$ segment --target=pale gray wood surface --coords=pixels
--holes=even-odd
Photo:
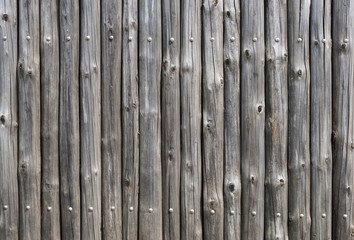
[[[201,0],[181,0],[181,42],[180,61],[181,103],[181,239],[185,240],[190,239],[194,239],[199,240],[203,239],[202,234],[201,196],[202,192],[202,176],[201,169],[202,165],[201,142],[201,96],[201,20],[200,13]]]
[[[80,143],[81,159],[80,163],[81,187],[81,238],[89,240],[92,239],[101,239],[101,158],[101,66],[100,11],[100,0],[82,0],[80,3]]]
[[[310,4],[311,0],[302,0],[298,1],[288,1],[288,42],[289,52],[288,85],[288,130],[288,185],[289,191],[288,196],[289,218],[288,222],[290,239],[310,239],[310,233],[311,220],[310,211],[310,121],[310,108],[309,104],[310,94],[310,64],[309,66],[310,50],[309,36]]]
[[[180,239],[180,148],[180,90],[179,71],[180,29],[180,0],[162,0],[162,27],[163,31],[162,40],[162,79],[161,88],[162,100],[161,104],[162,138],[161,150],[162,162],[162,180],[163,206],[162,210],[163,222],[163,239]]]
[[[225,83],[224,92],[225,96],[224,106],[225,110],[224,149],[224,189],[224,240],[241,240],[241,147],[240,124],[240,45],[241,31],[240,16],[241,12],[239,0],[224,0],[224,85]]]
[[[139,0],[139,81],[140,141],[140,169],[139,206],[139,239],[162,240],[162,183],[161,160],[161,75],[162,50],[161,13],[161,1],[157,0]]]
[[[60,81],[59,134],[60,182],[60,200],[61,234],[61,239],[80,239],[80,142],[79,111],[79,0],[62,0],[59,2],[60,40]]]
[[[288,188],[287,165],[288,110],[288,98],[287,75],[288,55],[287,40],[287,0],[270,0],[265,2],[266,50],[266,96],[265,117],[266,125],[265,129],[266,155],[265,192],[265,239],[271,240],[279,238],[284,240],[288,239]]]
[[[311,5],[311,19],[310,52],[311,57],[310,61],[311,71],[311,98],[310,102],[311,110],[311,188],[311,235],[313,239],[332,239],[331,231],[332,213],[332,156],[331,145],[332,123],[332,82],[331,47],[332,49],[331,28],[331,0],[321,1],[323,0],[312,0]]]
[[[332,100],[333,120],[332,144],[333,156],[333,202],[332,235],[333,239],[353,239],[353,231],[354,211],[353,207],[354,201],[353,195],[354,175],[354,165],[353,161],[354,153],[354,118],[353,114],[354,110],[353,106],[354,100],[354,84],[353,80],[354,76],[353,68],[354,60],[354,50],[353,46],[354,40],[354,25],[352,24],[354,20],[354,3],[346,0],[332,0],[333,45],[332,49],[333,53],[333,86],[333,96]]]
[[[123,217],[123,239],[129,240],[138,238],[138,220],[139,164],[139,115],[138,78],[138,0],[125,0],[123,7],[123,29],[122,52],[122,120],[123,168],[123,203],[122,207]]]
[[[19,204],[20,222],[19,239],[41,239],[41,204],[40,200],[41,178],[41,159],[40,136],[40,72],[40,11],[39,0],[28,1],[24,0],[18,1],[18,19],[19,23],[18,34],[18,62],[17,66],[18,82],[18,87],[19,139],[19,158],[18,169],[19,191]]]
[[[41,130],[42,164],[41,212],[42,228],[41,235],[42,239],[60,239],[60,220],[59,185],[59,72],[60,68],[59,64],[58,6],[57,1],[45,0],[40,1],[40,12],[41,34],[40,38],[41,56],[41,71],[40,75],[41,81]]]
[[[101,0],[102,13],[101,32],[102,50],[101,48],[102,66],[102,113],[101,117],[102,131],[102,160],[102,229],[103,239],[111,239],[117,240],[122,239],[122,173],[121,169],[122,161],[121,110],[121,92],[122,38],[122,2],[113,0]]]
[[[265,144],[264,140],[265,114],[264,84],[265,80],[264,71],[265,64],[264,13],[264,2],[253,0],[241,0],[241,8],[244,14],[241,14],[241,30],[242,28],[241,51],[241,137],[242,141],[241,146],[242,188],[242,208],[241,239],[263,239],[264,235],[264,185],[265,163]]]
[[[0,239],[9,240],[17,240],[19,236],[19,212],[18,189],[17,171],[18,159],[18,120],[17,89],[18,85],[16,72],[18,44],[18,38],[17,1],[6,0],[0,2],[0,83]]]

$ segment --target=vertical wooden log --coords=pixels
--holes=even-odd
[[[202,33],[202,46],[203,92],[203,188],[203,217],[204,239],[223,239],[223,222],[224,218],[223,193],[223,155],[224,119],[223,58],[223,30],[222,26],[223,22],[223,1],[203,0],[202,11],[203,30]]]
[[[180,26],[180,0],[162,0],[162,25],[163,29],[162,44],[162,59],[163,63],[162,70],[162,143],[161,147],[162,149],[162,171],[163,177],[162,181],[163,203],[162,213],[163,217],[163,239],[180,239],[180,93],[179,70],[180,28],[175,26]]]
[[[264,2],[253,0],[241,0],[242,15],[241,23],[242,35],[241,46],[242,50],[241,57],[241,134],[242,143],[241,145],[242,187],[242,239],[263,239],[264,235],[264,192],[265,148],[264,137],[265,117],[264,110],[265,102],[264,95],[265,91],[264,86],[264,58],[265,54],[264,35]]]
[[[190,239],[195,239],[199,240],[203,239],[202,235],[201,194],[202,189],[201,158],[201,21],[200,12],[201,0],[181,0],[181,48],[180,53],[181,111],[181,239],[185,240]]]
[[[81,166],[80,172],[81,178],[81,235],[82,239],[101,239],[101,96],[101,65],[100,28],[100,0],[82,0],[80,3],[80,22],[81,28],[80,33],[80,108]]]
[[[80,144],[79,121],[79,0],[62,0],[59,2],[60,12],[59,16],[60,24],[60,102],[59,129],[60,183],[61,235],[62,239],[80,239],[80,176],[79,172],[80,166]]]
[[[309,94],[310,87],[309,42],[309,34],[310,4],[311,0],[301,0],[299,1],[288,1],[288,39],[289,49],[288,92],[288,101],[289,106],[288,115],[288,126],[289,130],[288,145],[288,152],[289,204],[289,239],[310,239],[310,227],[311,223],[310,210],[310,117]]]
[[[138,211],[139,157],[139,110],[138,87],[138,0],[124,0],[123,13],[123,31],[122,54],[122,110],[122,128],[123,134],[122,138],[123,146],[123,229],[123,239],[129,240],[138,238]]]
[[[39,0],[28,1],[24,0],[19,0],[19,17],[18,74],[18,100],[19,107],[18,111],[19,115],[19,164],[18,169],[20,208],[19,207],[20,219],[20,239],[41,239],[41,208],[40,197],[41,163],[40,140],[40,43],[40,25],[39,21],[40,11]]]
[[[224,79],[225,85],[224,94],[225,120],[224,139],[225,143],[224,150],[225,157],[224,168],[224,240],[241,240],[241,161],[240,114],[240,39],[241,35],[240,24],[240,0],[224,0]]]
[[[121,166],[121,160],[122,156],[121,151],[122,147],[121,134],[121,66],[122,32],[122,1],[101,0],[102,14],[102,21],[101,25],[102,31],[102,118],[101,122],[102,126],[102,210],[103,232],[103,239],[122,239],[122,188],[121,181],[122,177]]]
[[[354,2],[343,0],[334,0],[332,5],[333,27],[334,32],[333,37],[333,96],[333,131],[332,136],[333,170],[333,206],[332,239],[352,239],[354,231],[353,227],[354,215],[354,210],[353,206],[354,202],[353,194],[354,180],[354,165],[353,161],[354,153],[354,94],[354,74],[353,70],[354,58],[354,50],[353,46],[354,40],[354,28],[353,24],[354,18]]]
[[[42,218],[42,239],[60,239],[60,214],[59,191],[59,63],[58,6],[57,1],[43,0],[41,3],[41,53],[41,127],[42,164]]]
[[[331,55],[331,0],[312,0],[311,7],[311,34],[310,38],[311,60],[311,146],[311,215],[311,238],[316,239],[331,239],[332,201],[332,159],[331,144],[332,122],[332,94],[331,89],[332,84],[331,80],[332,76]]]
[[[287,66],[287,0],[270,0],[265,2],[266,32],[266,103],[265,110],[266,126],[265,130],[266,154],[265,193],[265,239],[273,240],[274,239],[288,239],[288,193],[287,160],[288,108]]]
[[[161,2],[158,0],[139,0],[139,93],[140,119],[140,171],[139,214],[139,239],[149,239],[157,240],[162,239],[162,184],[161,161],[161,123],[160,96],[162,51],[161,46]]]
[[[0,179],[0,239],[11,240],[18,240],[18,225],[19,219],[17,167],[18,159],[18,139],[17,135],[18,123],[17,113],[18,109],[17,101],[17,74],[16,74],[18,38],[17,37],[17,1],[7,0],[0,2],[0,90]]]

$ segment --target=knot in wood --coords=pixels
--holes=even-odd
[[[8,21],[8,14],[7,13],[3,13],[2,20],[7,21]]]
[[[1,114],[0,119],[1,124],[3,124],[4,126],[5,122],[5,117],[6,116],[2,115]]]
[[[299,69],[297,73],[299,77],[301,77],[303,73],[301,69]]]
[[[230,192],[234,192],[235,190],[235,184],[233,183],[229,183],[228,188]]]
[[[251,58],[251,51],[248,49],[245,50],[245,55],[247,58]]]
[[[257,109],[258,113],[262,113],[263,111],[263,106],[262,105],[258,105]]]

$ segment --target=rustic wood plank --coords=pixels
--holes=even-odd
[[[240,22],[240,16],[241,12],[239,0],[224,0],[224,80],[225,84],[224,93],[225,120],[224,139],[224,151],[225,157],[224,164],[224,240],[241,240],[241,158],[240,119],[240,39],[241,35]]]
[[[162,43],[162,59],[163,63],[162,70],[162,102],[161,106],[162,130],[162,142],[161,146],[162,166],[162,181],[163,203],[162,213],[163,217],[163,239],[180,239],[180,149],[180,93],[179,70],[180,30],[181,29],[175,26],[180,26],[180,0],[162,0],[162,26],[163,30]]]
[[[59,2],[60,40],[60,85],[59,130],[59,137],[60,177],[60,183],[61,235],[62,239],[80,239],[80,169],[80,139],[79,116],[79,0],[63,0]]]
[[[18,124],[17,85],[18,87],[16,70],[18,45],[17,20],[17,1],[6,0],[0,2],[0,12],[1,16],[0,25],[0,89],[0,239],[11,240],[17,240],[19,236],[18,233],[19,228],[18,224],[19,220],[18,182],[17,178],[18,150]]]
[[[288,1],[288,41],[289,47],[288,92],[288,102],[289,106],[288,115],[288,126],[289,130],[288,145],[288,176],[289,200],[288,204],[289,210],[289,239],[310,239],[310,233],[311,218],[310,213],[310,124],[310,117],[309,94],[310,89],[309,40],[310,0],[303,0],[299,1]]]
[[[354,57],[354,49],[352,46],[354,39],[354,28],[353,24],[354,18],[354,6],[353,2],[345,0],[334,0],[332,5],[333,29],[333,45],[332,49],[333,53],[333,92],[332,96],[333,126],[332,140],[333,168],[333,198],[332,239],[353,239],[353,228],[354,212],[353,208],[354,200],[353,196],[354,174],[353,152],[354,146],[354,120],[354,110],[353,106],[354,100],[354,85],[353,81],[354,75],[353,69]]]
[[[242,49],[241,56],[241,136],[242,142],[241,146],[242,196],[242,222],[241,227],[242,235],[242,239],[263,239],[264,235],[264,185],[265,163],[265,148],[264,137],[265,117],[264,110],[265,102],[264,95],[265,91],[264,86],[265,79],[264,74],[264,58],[265,54],[264,33],[264,2],[253,0],[241,0],[241,8],[244,14],[241,14],[241,27],[242,31],[241,48]]]
[[[223,22],[223,1],[203,0],[202,11],[202,21],[203,25],[202,36],[202,65],[203,105],[203,178],[203,235],[205,239],[223,239],[223,223],[224,219],[223,190],[223,149],[224,127],[224,91],[223,87],[224,83],[223,76],[223,30],[222,26]]]
[[[266,101],[265,112],[266,126],[265,130],[266,154],[265,195],[265,239],[273,240],[274,239],[288,239],[288,188],[287,165],[288,104],[287,69],[287,5],[287,0],[270,0],[265,2],[265,15],[266,19],[265,23],[266,29]]]
[[[194,239],[199,240],[203,239],[201,209],[202,179],[201,166],[202,168],[201,141],[201,21],[200,12],[201,0],[181,0],[181,48],[180,53],[181,111],[181,211],[181,239]]]
[[[82,239],[101,239],[101,77],[100,16],[100,0],[82,0],[80,3],[80,89],[80,121],[81,167],[80,171],[81,179],[81,235]]]
[[[311,60],[310,64],[311,68],[311,127],[311,204],[311,237],[315,239],[332,239],[331,229],[332,209],[332,158],[331,145],[332,123],[332,87],[331,42],[331,1],[312,0],[311,5],[311,31],[310,42]]]
[[[41,169],[40,130],[40,25],[39,21],[40,11],[39,0],[28,1],[24,0],[19,0],[18,5],[19,34],[18,41],[18,95],[19,133],[19,156],[18,177],[19,181],[20,217],[20,239],[41,239],[41,214],[40,191]]]
[[[138,75],[138,0],[125,0],[123,8],[123,31],[122,54],[122,126],[123,162],[123,230],[123,239],[127,240],[138,239],[138,219],[139,165],[139,120]]]
[[[41,30],[41,71],[40,75],[41,81],[41,130],[42,164],[42,183],[41,188],[42,197],[41,201],[42,205],[42,212],[41,216],[42,224],[42,239],[60,239],[60,214],[59,191],[59,68],[59,59],[58,10],[58,5],[56,1],[46,0],[42,0],[40,4]]]
[[[101,25],[102,31],[102,107],[102,117],[101,121],[102,127],[102,209],[103,235],[103,239],[122,239],[122,187],[121,183],[122,175],[121,167],[122,163],[121,159],[122,155],[121,118],[121,68],[122,30],[122,2],[111,0],[101,0],[102,16],[102,21]]]
[[[157,240],[162,239],[162,184],[161,161],[161,104],[160,99],[162,48],[161,41],[161,1],[155,0],[139,0],[139,77],[140,135],[140,165],[139,220],[139,239],[152,239]]]

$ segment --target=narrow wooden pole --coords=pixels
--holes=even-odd
[[[240,39],[241,35],[240,28],[240,14],[241,12],[239,0],[224,0],[224,78],[225,86],[224,91],[225,97],[224,104],[225,110],[224,151],[225,155],[224,170],[224,240],[241,240],[241,156],[240,115]]]
[[[310,239],[310,227],[311,223],[310,208],[310,117],[310,108],[309,104],[310,92],[310,67],[309,62],[310,54],[309,50],[310,46],[309,41],[310,0],[302,0],[300,1],[288,1],[288,36],[289,58],[288,81],[288,103],[289,107],[288,114],[288,126],[289,130],[288,143],[288,164],[289,192],[288,196],[289,204],[289,239]]]
[[[138,87],[138,0],[124,0],[123,13],[123,30],[122,53],[122,129],[123,159],[123,218],[123,239],[130,240],[138,238],[138,196],[139,174],[139,110]]]
[[[102,113],[101,117],[102,131],[102,211],[103,233],[103,239],[122,239],[122,174],[121,167],[122,159],[121,114],[121,67],[122,63],[121,59],[122,39],[122,2],[111,0],[101,0],[102,21],[101,26],[102,56]]]
[[[140,163],[139,222],[139,239],[158,240],[162,240],[162,183],[161,160],[161,103],[160,96],[162,50],[161,39],[161,1],[157,0],[139,0],[139,84],[140,128]]]
[[[331,145],[332,123],[332,80],[331,50],[332,46],[331,41],[331,0],[321,1],[323,0],[312,0],[311,7],[311,34],[310,38],[311,60],[311,143],[311,231],[312,238],[323,239],[332,239],[331,231],[332,213],[332,156]]]
[[[40,139],[40,41],[40,25],[39,21],[40,11],[39,0],[28,1],[24,0],[18,1],[19,11],[18,63],[18,84],[19,142],[19,163],[18,170],[20,206],[19,210],[20,216],[20,239],[41,239],[41,207],[40,198],[41,162]]]
[[[354,211],[353,207],[354,201],[353,195],[354,181],[354,164],[353,160],[354,154],[354,84],[353,80],[354,78],[353,66],[354,62],[354,25],[352,24],[354,20],[354,6],[353,2],[342,0],[334,0],[332,5],[333,29],[333,42],[332,46],[333,54],[333,106],[333,126],[332,140],[333,162],[333,212],[332,239],[353,239],[353,227]]]
[[[241,239],[263,239],[264,235],[264,185],[265,163],[265,145],[264,138],[265,116],[264,111],[265,101],[264,96],[265,92],[264,85],[265,80],[264,73],[264,58],[265,54],[264,33],[264,2],[256,0],[242,0],[241,3],[241,30],[242,28],[241,53],[241,137],[242,141],[241,146],[242,186],[242,219],[241,230],[242,232]]]
[[[41,73],[40,77],[41,81],[41,129],[42,163],[42,201],[42,212],[41,216],[42,224],[42,239],[60,239],[60,212],[59,189],[59,72],[60,68],[59,63],[59,45],[58,22],[58,5],[56,1],[42,0],[40,4],[41,30],[41,34],[40,38],[41,44]]]
[[[202,235],[201,196],[202,187],[201,160],[201,23],[200,12],[201,0],[181,0],[181,38],[180,65],[181,97],[181,239],[185,240],[190,239],[194,239],[199,240],[203,239]]]
[[[265,21],[266,31],[266,102],[265,110],[266,126],[265,130],[266,136],[266,162],[265,185],[265,239],[271,240],[276,239],[288,239],[288,188],[287,165],[287,147],[288,125],[288,111],[287,58],[287,0],[270,0],[266,2],[265,11],[266,23]]]
[[[162,172],[163,176],[162,180],[163,204],[162,212],[163,218],[163,238],[167,240],[170,239],[180,239],[180,153],[180,90],[179,71],[180,29],[180,0],[162,0],[162,27],[163,31],[162,42],[162,59],[163,63],[162,70],[162,125]]]
[[[101,69],[100,24],[100,0],[82,0],[80,3],[80,23],[81,27],[80,32],[80,119],[81,169],[80,168],[81,181],[81,238],[89,240],[92,239],[101,239],[101,96]]]
[[[18,85],[16,72],[18,44],[17,23],[17,1],[6,0],[0,2],[0,63],[0,153],[0,239],[11,240],[16,240],[20,237],[18,233],[19,213],[18,188],[17,172],[18,156],[18,120],[17,89]]]

